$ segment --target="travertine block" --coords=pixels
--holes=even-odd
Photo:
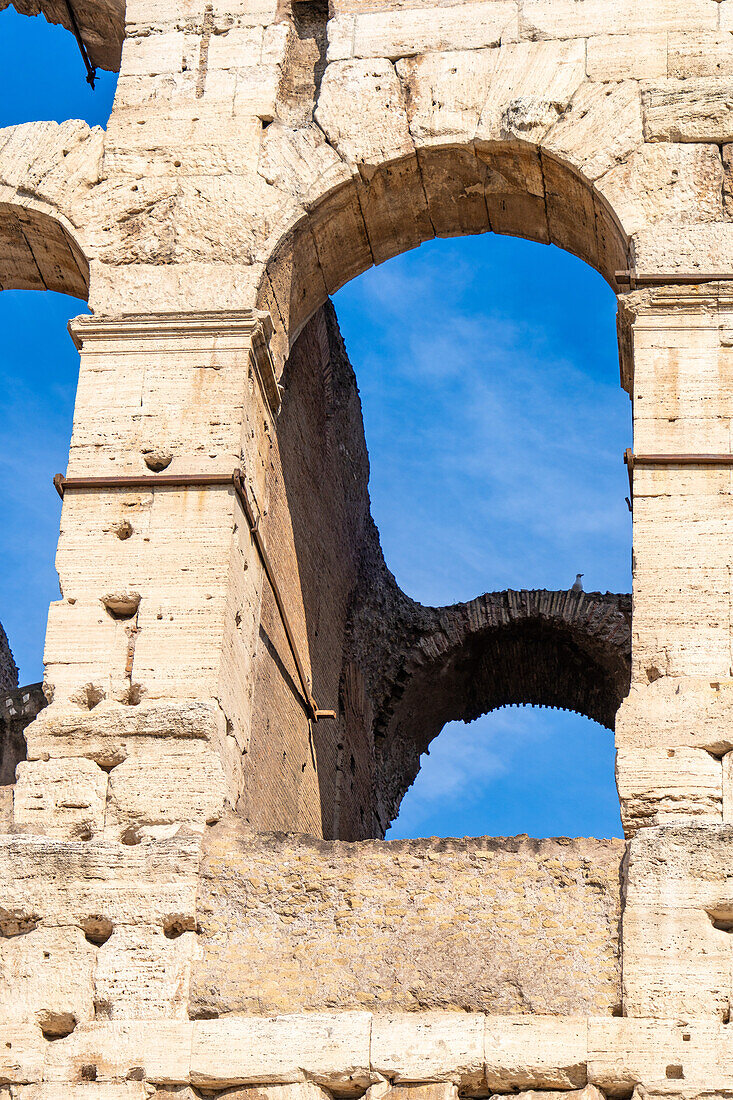
[[[473,148],[460,152],[424,147],[418,151],[418,161],[421,183],[427,203],[431,231],[418,222],[419,229],[427,236],[453,236],[465,233],[478,233],[488,231],[489,221],[485,189],[488,172]]]
[[[126,844],[93,841],[86,842],[24,836],[0,836],[0,881],[4,882],[0,920],[33,927],[41,921],[48,926],[85,925],[90,918],[104,917],[113,924],[150,923],[161,924],[171,918],[195,920],[195,902],[201,840],[198,835],[185,834],[154,843]]]
[[[75,1084],[59,1084],[47,1083],[30,1086],[19,1092],[12,1100],[148,1100],[150,1092],[145,1083],[140,1081],[131,1081],[127,1082],[87,1082]]]
[[[681,79],[670,79],[645,86],[642,93],[645,140],[650,141],[710,142],[719,144],[733,140],[733,97],[731,97],[730,80],[722,76]]]
[[[645,1089],[659,1088],[660,1093],[668,1094],[678,1088],[683,1094],[698,1089],[730,1089],[731,1075],[729,1058],[730,1040],[727,1027],[716,1022],[697,1020],[656,1020],[591,1018],[588,1022],[589,1047],[588,1054],[588,1078],[606,1092],[615,1095],[632,1088],[642,1082]],[[670,1072],[669,1066],[679,1068]]]
[[[187,1019],[188,992],[191,963],[196,951],[196,935],[192,928],[193,921],[171,919],[163,928],[144,925],[119,927],[98,950],[94,989],[98,1019],[131,1020]],[[187,922],[189,931],[181,931]]]
[[[630,844],[627,877],[627,900],[623,920],[624,955],[623,978],[625,1015],[639,1017],[712,1017],[726,1021],[730,1010],[731,982],[731,957],[729,928],[733,926],[733,894],[727,870],[733,834],[730,827],[702,824],[695,827],[670,826],[643,830]]]
[[[623,995],[624,1014],[633,1017],[679,1018],[710,1017],[726,1022],[730,1011],[731,977],[730,939],[727,931],[715,927],[708,912],[688,907],[656,907],[652,905],[635,904],[627,906],[623,921],[624,944]]]
[[[452,141],[472,141],[486,100],[492,75],[498,62],[500,51],[494,48],[421,54],[417,57],[401,59],[396,63],[396,70],[407,92],[407,109],[410,131],[418,147]]]
[[[36,1023],[49,1039],[67,1035],[79,1023],[94,1018],[94,990],[93,975],[97,952],[78,927],[38,928],[23,934],[0,939],[0,1019],[12,1017],[20,1022]]]
[[[271,1018],[226,1018],[194,1021],[191,1054],[191,1083],[199,1086],[221,1088],[231,1085],[294,1083],[308,1078],[319,1084],[357,1091],[370,1083],[372,1078],[369,1052],[371,1017],[368,1013],[343,1012],[329,1015],[313,1013]]]
[[[425,52],[498,46],[506,34],[516,34],[517,4],[512,0],[489,0],[451,8],[427,10],[415,9],[337,17],[329,22],[329,38],[328,61],[336,61],[347,58],[385,57],[392,60]]]
[[[43,1075],[44,1059],[48,1045],[39,1027],[34,1024],[23,1024],[14,1019],[14,1012],[9,1015],[3,1013],[0,1017],[0,1032],[3,1040],[0,1044],[0,1082],[13,1085],[40,1081]]]
[[[668,37],[667,33],[645,33],[641,34],[600,34],[587,39],[587,76],[594,81],[615,81],[635,79],[667,78]],[[669,35],[670,40],[674,37],[685,41],[688,35]]]
[[[183,31],[168,31],[161,34],[156,34],[139,37],[128,37],[123,48],[122,68],[127,76],[141,75],[148,76],[180,72],[183,66],[184,36]]]
[[[215,746],[225,735],[225,717],[218,703],[195,700],[184,700],[178,703],[143,700],[138,706],[127,706],[106,699],[89,711],[78,707],[51,706],[46,709],[25,729],[29,760],[63,757],[85,756],[106,768],[119,764],[138,749],[149,738],[167,740],[202,740]]]
[[[722,759],[723,785],[723,824],[733,824],[733,752],[727,752]]]
[[[233,797],[217,748],[198,740],[185,741],[162,738],[141,745],[110,773],[105,826],[113,833],[131,826],[153,826],[187,822],[201,828],[220,819],[228,796]]]
[[[189,1080],[192,1021],[170,1021],[156,1019],[153,1027],[150,1021],[113,1022],[95,1022],[79,1025],[70,1036],[51,1045],[46,1044],[46,1057],[43,1075],[46,1082],[61,1084],[81,1079],[83,1066],[95,1065],[98,1081],[122,1080],[137,1075],[152,1084],[184,1084]]]
[[[608,34],[642,34],[651,32],[716,30],[718,23],[717,9],[713,0],[691,0],[681,6],[673,0],[652,0],[640,6],[635,0],[619,0],[610,7],[604,0],[525,0],[522,6],[520,28],[524,37],[541,38],[566,38],[592,36],[602,32]]]
[[[688,32],[686,33],[670,33],[668,41],[668,73],[642,74],[644,76],[667,76],[671,78],[680,78],[718,76],[733,73],[733,61],[730,50],[731,32]]]
[[[370,61],[343,61],[328,65],[322,84],[315,117],[330,143],[343,158],[357,165],[369,180],[379,165],[413,154],[413,145],[410,135],[402,87],[392,63],[377,57]]]
[[[294,129],[274,121],[261,136],[258,170],[265,180],[280,190],[291,194],[299,201],[306,202],[310,193],[321,195],[349,181],[353,172],[342,160],[325,138],[321,129],[314,125]]]
[[[670,748],[618,749],[616,765],[616,772],[622,819],[626,837],[633,836],[639,828],[685,822],[689,818],[720,823],[722,819],[723,793],[721,762],[702,749],[684,747]]]
[[[374,1071],[398,1082],[417,1082],[422,1080],[449,1081],[460,1085],[462,1091],[478,1089],[485,1080],[484,1059],[484,1017],[479,1014],[423,1013],[375,1014],[372,1023],[371,1046],[371,1064]]]
[[[107,775],[94,761],[78,758],[47,761],[32,761],[19,763],[14,794],[14,824],[17,831],[44,834],[57,837],[88,839],[103,830],[108,779]]]
[[[595,181],[640,147],[643,143],[641,103],[637,82],[625,81],[618,84],[600,84],[586,83],[577,92],[567,110],[559,118],[542,142],[543,149],[577,166],[588,180]]]
[[[369,182],[358,187],[359,200],[374,262],[380,263],[433,237],[436,231],[428,212],[428,197],[418,160],[413,156],[381,169]]]
[[[673,223],[720,221],[723,215],[721,196],[723,176],[723,169],[719,150],[713,145],[689,144],[647,143],[627,157],[622,164],[614,166],[597,181],[598,190],[622,219],[626,232],[633,232],[661,220]],[[680,387],[677,392],[678,401],[688,399],[689,389]],[[655,449],[643,447],[634,439],[640,453],[656,453]]]
[[[587,1039],[586,1019],[567,1017],[544,1017],[540,1015],[519,1017],[486,1017],[484,1045],[488,1088],[495,1089],[509,1087],[516,1089],[565,1089],[580,1088],[586,1083]]]
[[[664,676],[646,685],[632,685],[630,692],[617,713],[616,726],[616,739],[620,750],[637,749],[675,750],[680,746],[688,746],[705,750],[718,756],[733,751],[733,680],[712,681],[708,678],[677,678]]]
[[[725,275],[733,263],[733,225],[729,221],[677,227],[663,224],[638,230],[633,236],[636,264],[636,269],[640,274],[645,272],[686,273],[701,269],[701,257],[705,258],[706,273]]]
[[[539,142],[550,128],[568,109],[573,97],[585,79],[585,48],[581,40],[560,43],[548,42],[519,43],[502,46],[491,78],[475,136],[480,141],[515,139]]]

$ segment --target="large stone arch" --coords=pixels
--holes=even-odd
[[[0,130],[0,289],[52,290],[84,299],[88,296],[89,275],[88,248],[83,227],[91,193],[99,178],[103,133],[100,128],[90,129],[84,122],[70,121],[61,124],[50,122],[29,123]]]
[[[349,47],[338,38],[338,19],[329,22],[329,59],[315,101],[314,123],[293,128],[275,120],[264,132],[257,173],[291,200],[269,208],[262,228],[268,233],[260,254],[266,272],[259,287],[259,304],[273,314],[282,359],[303,325],[325,298],[365,269],[433,238],[493,231],[559,245],[594,266],[618,293],[617,271],[673,269],[679,263],[691,264],[705,242],[710,263],[710,225],[724,220],[721,194],[723,167],[718,146],[703,139],[668,140],[662,118],[651,118],[645,92],[631,65],[614,73],[586,57],[585,40],[505,42],[491,47],[420,53],[383,40],[362,48],[385,56],[347,56]],[[723,229],[716,236],[723,270],[727,262],[728,235]]]
[[[629,690],[631,670],[631,597],[626,595],[537,590],[486,593],[470,601],[446,607],[426,607],[405,596],[386,567],[374,531],[364,557],[359,585],[353,597],[342,696],[343,711],[353,710],[354,681],[358,681],[364,701],[361,706],[372,731],[375,759],[375,810],[381,832],[396,817],[403,796],[417,775],[422,755],[447,722],[457,720],[469,722],[490,711],[508,705],[536,705],[575,711],[614,731],[616,712]]]

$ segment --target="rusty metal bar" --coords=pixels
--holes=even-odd
[[[72,29],[74,35],[87,72],[86,80],[93,90],[95,89],[96,75],[96,67],[91,64],[86,45],[83,40],[71,2],[71,0],[65,0],[65,5],[69,15]]]
[[[647,454],[635,455],[631,449],[627,449],[624,453],[624,461],[627,467],[629,483],[630,495],[627,499],[629,510],[633,512],[633,475],[636,465],[657,466],[712,466],[733,467],[733,454],[717,454],[713,453],[699,454]]]
[[[336,719],[336,711],[320,709],[312,696],[304,666],[301,659],[279,587],[259,527],[259,516],[255,517],[242,471],[238,469],[231,474],[163,474],[148,476],[123,475],[104,477],[85,477],[65,478],[61,473],[54,476],[53,483],[59,495],[63,499],[66,491],[72,489],[138,489],[149,490],[162,487],[175,488],[204,487],[232,487],[245,515],[250,532],[276,603],[301,686],[301,699],[309,719],[316,721],[328,718]]]
[[[697,285],[712,282],[722,282],[733,281],[733,274],[690,273],[686,274],[674,273],[662,274],[638,274],[629,270],[615,272],[615,281],[620,285],[628,285],[632,288],[648,286],[652,287],[667,285]]]
[[[723,466],[733,466],[733,453],[723,454],[649,454],[635,455],[628,449],[623,456],[631,474],[635,465],[655,465],[664,466],[679,465],[684,466],[695,465],[712,466],[716,465]]]

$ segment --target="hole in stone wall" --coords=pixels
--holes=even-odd
[[[119,700],[123,705],[130,706],[138,706],[147,692],[143,685],[136,683],[130,683],[121,694]]]
[[[118,539],[124,541],[130,538],[133,532],[132,524],[127,520],[122,520],[112,528]]]
[[[103,701],[106,696],[102,688],[92,683],[88,683],[81,688],[75,695],[71,696],[71,701],[84,708],[91,710]]]
[[[708,911],[708,915],[714,928],[727,933],[733,933],[733,912],[713,911]]]
[[[48,1040],[55,1040],[66,1037],[73,1032],[77,1024],[77,1020],[74,1014],[70,1012],[61,1012],[49,1010],[43,1010],[37,1014],[38,1023],[44,1037]]]
[[[108,941],[113,933],[113,926],[111,921],[106,918],[99,916],[92,916],[81,922],[81,926],[84,932],[86,940],[94,946],[101,946]]]
[[[132,618],[136,613],[139,607],[141,597],[137,592],[123,592],[121,593],[109,594],[102,597],[102,602],[109,615],[114,619],[119,620],[126,620]]]
[[[164,935],[169,939],[173,940],[178,938],[186,932],[196,930],[195,920],[191,916],[173,915],[164,919],[163,926]]]
[[[170,464],[172,460],[172,456],[171,452],[164,448],[153,448],[143,451],[143,458],[146,465],[152,472],[160,472],[166,469]]]
[[[120,836],[121,843],[128,846],[133,846],[141,843],[142,837],[138,827],[134,825],[130,825],[124,829]]]

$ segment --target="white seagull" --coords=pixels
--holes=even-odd
[[[584,591],[581,577],[582,578],[585,574],[577,573],[575,581],[570,590],[575,593],[580,593]]]

